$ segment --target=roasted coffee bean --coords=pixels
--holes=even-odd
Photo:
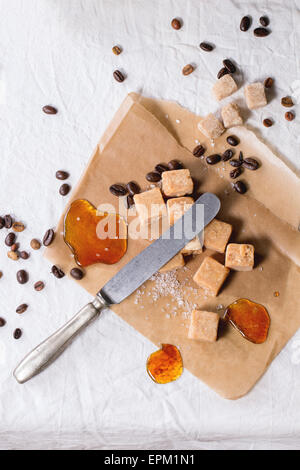
[[[155,172],[151,172],[146,175],[147,182],[148,181],[152,183],[159,182],[161,179],[161,174],[156,171]]]
[[[0,280],[3,276],[3,274],[1,270],[0,273]]]
[[[11,247],[11,251],[16,252],[19,248],[19,243],[14,243]]]
[[[292,112],[286,112],[285,115],[285,119],[288,121],[293,121],[295,117],[295,114]]]
[[[128,210],[135,205],[134,198],[134,196],[130,194],[130,195],[127,196],[124,200],[125,206],[127,210]]]
[[[221,160],[221,156],[218,154],[215,154],[211,155],[206,158],[206,162],[210,165],[214,165],[220,162]]]
[[[120,55],[122,53],[122,49],[118,46],[117,45],[112,48],[112,52],[116,55]]]
[[[121,83],[125,80],[125,76],[118,70],[115,70],[113,74],[114,77],[117,82]]]
[[[23,252],[20,252],[20,256],[22,259],[27,260],[29,258],[29,254],[25,251],[21,251]]]
[[[52,106],[48,105],[43,107],[43,112],[46,114],[50,115],[54,115],[58,113],[58,110]]]
[[[243,162],[242,164],[244,168],[254,171],[258,169],[259,168],[259,164],[258,161],[253,158],[246,158]]]
[[[0,327],[4,327],[6,323],[5,319],[1,317],[0,318]]]
[[[272,87],[274,83],[274,79],[270,77],[269,77],[265,80],[264,84],[265,88],[269,89],[272,88]]]
[[[235,169],[230,172],[230,176],[233,180],[234,179],[240,176],[242,172],[242,168],[240,167],[239,167]]]
[[[64,196],[68,195],[71,189],[70,185],[68,184],[64,184],[60,187],[59,191],[60,195]]]
[[[58,279],[63,279],[61,278],[65,277],[65,273],[58,267],[54,265],[51,270],[52,274]]]
[[[282,98],[281,103],[284,107],[293,107],[294,105],[294,103],[291,97],[287,96]]]
[[[233,156],[233,151],[231,149],[227,149],[223,154],[222,157],[222,161],[226,162],[226,161],[230,160]]]
[[[241,21],[240,26],[240,30],[244,32],[248,31],[249,27],[250,29],[251,24],[251,20],[249,16],[244,16]]]
[[[206,150],[205,149],[202,145],[199,145],[195,147],[193,151],[193,155],[197,158],[199,158],[203,156]]]
[[[228,59],[224,59],[226,60],[223,60],[223,64],[226,69],[232,74],[236,72],[236,67],[232,62],[232,61]]]
[[[130,195],[134,195],[140,193],[140,188],[138,184],[133,181],[130,181],[126,186],[127,189],[130,194]]]
[[[39,281],[34,284],[34,289],[39,292],[43,290],[45,286],[44,282],[43,281]]]
[[[33,250],[39,250],[41,248],[41,244],[39,240],[35,239],[33,239],[32,241],[31,239],[30,245]]]
[[[69,173],[65,171],[61,170],[60,170],[56,172],[56,179],[61,180],[65,180],[69,178]]]
[[[28,305],[26,304],[21,304],[21,305],[17,307],[16,312],[16,313],[21,314],[25,313],[28,308]]]
[[[19,222],[14,222],[12,226],[12,229],[16,232],[23,232],[25,229],[25,227],[23,223]]]
[[[235,182],[233,186],[237,193],[238,192],[240,194],[245,194],[247,190],[247,188],[245,184],[241,181]]]
[[[268,26],[270,22],[268,17],[266,16],[261,16],[259,20],[261,24],[263,27],[267,27]]]
[[[9,247],[10,247],[14,244],[16,237],[16,235],[12,232],[8,234],[5,239],[5,244]]]
[[[263,120],[263,125],[268,128],[272,126],[273,124],[272,120],[268,118],[267,118]]]
[[[24,270],[20,270],[19,272],[18,270],[16,277],[17,277],[17,281],[21,284],[25,284],[27,283],[29,278],[28,273]]]
[[[200,45],[200,47],[203,51],[210,52],[215,48],[210,44],[205,42],[202,42]]]
[[[233,137],[232,135],[228,137],[227,140],[228,144],[232,146],[237,146],[240,142],[238,138],[234,136]]]
[[[9,251],[7,254],[7,255],[11,260],[16,261],[19,259],[19,254],[15,251]]]
[[[70,272],[70,274],[75,280],[79,280],[78,281],[83,279],[84,275],[83,271],[81,269],[77,268],[73,268]]]
[[[50,230],[47,230],[43,238],[43,245],[47,247],[51,245],[54,239],[55,235],[55,233],[53,229],[48,229]]]
[[[172,28],[176,30],[182,29],[181,28],[181,21],[179,19],[175,18],[173,20],[172,18],[171,24]]]
[[[0,217],[0,229],[3,229],[5,226],[5,221],[3,217]]]
[[[117,184],[113,184],[109,189],[112,194],[117,197],[121,197],[126,195],[127,194],[127,190],[123,185]]]
[[[5,228],[9,229],[11,228],[13,224],[13,220],[11,216],[9,215],[5,215],[4,219],[5,221]]]
[[[171,160],[168,164],[168,165],[169,170],[174,170],[183,169],[183,165],[180,161],[176,160]]]
[[[14,331],[14,334],[13,335],[16,340],[20,339],[22,335],[22,330],[18,328]]]
[[[155,165],[155,171],[156,171],[161,174],[167,171],[169,171],[169,169],[167,165],[163,163],[162,163]]]
[[[241,165],[242,167],[242,161],[241,161],[237,159],[233,159],[229,162],[230,164],[230,165],[236,168],[240,167]]]
[[[189,64],[188,64],[184,66],[182,70],[182,74],[185,76],[190,75],[194,70],[194,69],[193,65]]]
[[[239,154],[239,161],[242,162],[244,161],[243,153],[242,150]]]
[[[218,72],[217,77],[218,79],[222,78],[224,75],[229,74],[229,72],[227,68],[224,67]]]
[[[257,27],[259,28],[254,29],[254,35],[257,37],[265,37],[269,35],[270,33],[271,32],[267,29],[262,27]]]

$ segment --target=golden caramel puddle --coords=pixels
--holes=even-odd
[[[168,344],[162,344],[162,348],[149,356],[147,363],[147,371],[149,375],[153,381],[159,384],[166,384],[176,380],[182,375],[183,369],[183,364],[182,357],[178,348],[172,345]]]
[[[246,339],[256,344],[261,344],[265,342],[268,335],[270,324],[270,317],[265,307],[247,299],[240,299],[228,306],[225,312],[224,318],[228,320]]]
[[[95,207],[86,200],[76,200],[71,205],[65,217],[64,226],[64,240],[73,253],[77,264],[83,267],[87,267],[96,263],[113,264],[117,263],[124,255],[127,249],[127,227],[125,221],[117,214],[99,213]]]

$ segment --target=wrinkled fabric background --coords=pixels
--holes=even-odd
[[[250,113],[248,123],[290,162],[296,171],[300,172],[300,121],[286,122],[279,98],[291,93],[300,102],[300,0],[279,1],[188,0],[184,2],[163,0],[0,0],[0,102],[1,214],[11,213],[26,223],[27,229],[18,238],[25,250],[33,237],[42,237],[46,229],[55,225],[67,201],[57,194],[60,183],[54,177],[56,170],[65,169],[71,172],[70,182],[75,185],[102,133],[128,92],[137,91],[149,96],[173,100],[202,115],[219,107],[211,96],[210,89],[224,57],[234,58],[242,70],[237,79],[241,84],[273,76],[277,82],[269,107]],[[5,273],[0,282],[0,316],[6,317],[7,325],[0,332],[0,448],[79,449],[114,448],[133,449],[284,449],[299,448],[300,426],[300,332],[296,335],[271,366],[267,373],[250,394],[239,401],[231,402],[222,399],[186,371],[177,383],[161,386],[153,384],[145,372],[146,357],[156,348],[111,312],[105,312],[100,320],[90,326],[53,366],[28,384],[19,386],[12,377],[12,371],[21,358],[90,300],[90,296],[67,278],[59,281],[49,274],[51,268],[40,252],[33,252],[29,261],[14,263],[8,260],[5,247],[0,253],[0,269]],[[254,39],[253,32],[239,33],[240,18],[245,14],[252,15],[255,26],[263,13],[269,16],[273,33],[266,39]],[[26,267],[30,274],[29,284],[20,287],[15,280],[16,270]],[[216,44],[216,50],[210,54],[202,53],[198,46],[203,39]],[[123,84],[115,83],[111,72],[118,67],[129,76]],[[40,109],[46,104],[53,104],[60,110],[57,116],[45,116]],[[179,32],[170,29],[170,20],[175,16],[183,18],[184,26]],[[198,66],[190,77],[181,76],[182,66],[190,62]],[[272,116],[277,124],[268,130],[262,127],[260,120]],[[15,313],[16,306],[25,302],[31,306],[22,317]],[[11,336],[16,327],[23,328],[24,336],[17,343]],[[110,51],[114,44],[121,44],[125,51],[117,57]],[[36,293],[32,285],[39,280],[45,281],[46,289]],[[2,246],[5,236],[4,229],[0,234]]]

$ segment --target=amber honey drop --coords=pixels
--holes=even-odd
[[[74,255],[76,261],[79,266],[86,267],[98,263],[102,263],[110,265],[118,262],[125,255],[127,248],[127,227],[125,221],[117,214],[99,213],[95,207],[86,200],[76,200],[71,205],[66,215],[64,223],[64,239]],[[102,237],[104,232],[106,233],[106,238]]]
[[[268,336],[270,325],[270,318],[268,312],[264,306],[246,299],[240,299],[227,307],[224,318],[230,322],[246,339],[256,344],[261,344],[265,342]]]
[[[147,371],[149,375],[153,381],[159,384],[166,384],[176,380],[182,375],[183,369],[183,364],[182,357],[178,348],[172,345],[168,344],[163,344],[161,349],[157,351],[150,355],[147,362]]]

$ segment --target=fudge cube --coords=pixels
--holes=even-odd
[[[167,211],[162,194],[159,188],[156,187],[148,191],[135,195],[134,198],[135,205],[141,224],[145,224],[149,223],[153,220],[156,220],[167,215]]]
[[[233,78],[230,74],[226,74],[217,81],[214,86],[212,91],[217,101],[220,101],[236,92],[238,88],[237,84]]]
[[[202,253],[203,250],[202,245],[198,236],[197,236],[187,244],[181,251],[182,254],[187,255],[196,255]]]
[[[196,284],[197,284],[204,289],[210,291],[212,295],[217,296],[230,271],[230,269],[224,266],[220,263],[210,257],[206,257],[198,270],[195,274],[193,278]]]
[[[191,177],[189,169],[182,169],[178,170],[167,171],[162,173],[162,189],[165,195],[169,197],[184,196],[193,192],[194,186],[193,181]]]
[[[235,103],[230,103],[222,108],[221,113],[223,121],[225,128],[228,128],[241,125],[243,124],[243,120],[240,114],[240,110],[239,106]]]
[[[173,198],[168,200],[167,202],[168,216],[169,224],[172,225],[183,216],[184,213],[192,206],[194,202],[193,198],[189,197],[181,197],[179,198]],[[182,254],[190,255],[191,254],[198,254],[202,252],[202,246],[200,242],[198,235],[186,245],[181,251]]]
[[[207,137],[211,139],[216,139],[222,135],[225,131],[225,129],[223,125],[220,120],[218,120],[214,114],[210,113],[198,123],[198,127],[201,132]]]
[[[203,341],[213,343],[217,341],[219,321],[219,315],[213,312],[203,311],[196,309],[192,311],[191,320],[190,326],[188,334],[188,338],[191,339]]]
[[[239,271],[249,271],[253,270],[254,264],[254,246],[247,244],[236,244],[232,243],[227,246],[226,255],[225,266],[234,270]]]
[[[224,253],[232,232],[232,226],[229,224],[216,219],[214,219],[204,230],[204,246],[208,249],[219,252],[220,253]]]
[[[164,273],[178,269],[184,266],[185,264],[183,255],[180,253],[179,253],[173,258],[165,265],[159,270],[160,273]]]
[[[248,108],[252,110],[253,109],[259,108],[267,105],[267,101],[265,92],[265,88],[263,84],[259,82],[255,83],[253,83],[246,86],[245,89],[245,95],[246,101]]]

